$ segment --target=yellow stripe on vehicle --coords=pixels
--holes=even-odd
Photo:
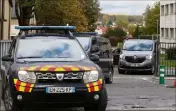
[[[44,67],[40,68],[40,71],[48,71],[49,68],[47,67]]]
[[[89,88],[91,86],[88,84],[85,85]]]
[[[60,67],[59,67],[54,70],[56,71],[65,71],[65,69]]]
[[[32,88],[30,88],[29,92],[32,92]]]
[[[17,84],[17,81],[19,80],[15,79],[14,80],[14,84]]]
[[[29,71],[33,71],[38,67],[36,66],[31,66],[33,67],[29,67],[28,70]]]
[[[34,84],[31,84],[30,87],[34,87]]]
[[[88,92],[91,92],[90,88],[88,88]]]
[[[99,80],[102,85],[102,79],[99,79]]]
[[[26,85],[26,83],[22,82],[21,82],[20,86],[21,86],[25,87]]]
[[[19,91],[25,92],[23,91],[25,91],[25,87],[20,86]]]
[[[98,83],[96,82],[93,83],[94,86],[98,86]]]
[[[71,70],[74,71],[79,71],[79,69],[75,67],[71,67]]]
[[[99,91],[99,86],[95,86],[94,89],[94,91]]]

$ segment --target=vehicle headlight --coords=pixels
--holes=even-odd
[[[36,74],[35,76],[34,72],[20,71],[18,71],[18,77],[20,81],[31,83],[35,83],[36,81]]]
[[[120,59],[125,59],[125,57],[122,53],[120,56]]]
[[[152,55],[148,55],[147,54],[146,59],[152,59]]]
[[[97,71],[88,71],[90,72],[85,72],[83,78],[85,83],[88,83],[97,81],[99,77],[99,72]]]

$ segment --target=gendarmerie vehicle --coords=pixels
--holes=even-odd
[[[72,34],[69,30],[75,30],[75,26],[19,26],[15,28],[27,32],[25,31],[34,30],[29,34],[23,34],[13,39],[9,50],[8,55],[2,57],[3,62],[1,68],[1,75],[3,79],[2,87],[3,91],[2,98],[4,102],[5,108],[8,111],[21,111],[27,108],[46,108],[75,107],[84,107],[85,111],[105,111],[107,104],[107,93],[106,88],[104,84],[104,80],[102,71],[100,67],[92,61],[97,61],[100,59],[95,55],[90,55],[90,57],[87,56],[84,50],[78,41]],[[59,34],[60,31],[63,34]]]
[[[152,40],[140,39],[129,39],[124,41],[122,50],[121,50],[119,62],[118,67],[118,72],[122,74],[126,72],[124,71],[131,72],[147,72],[153,74],[155,73],[156,63],[156,45],[157,47],[156,41]]]
[[[105,78],[105,82],[108,84],[112,84],[113,82],[114,69],[113,60],[112,50],[110,41],[107,38],[101,37],[96,33],[94,32],[75,32],[77,33],[73,33],[75,37],[76,37],[83,47],[89,57],[91,55],[96,55],[101,59],[95,64],[98,64],[102,70],[104,74]]]

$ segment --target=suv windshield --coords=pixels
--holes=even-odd
[[[60,60],[64,58],[75,60],[81,60],[86,58],[86,56],[84,52],[80,46],[77,42],[78,41],[67,39],[54,39],[39,38],[35,39],[23,39],[19,40],[18,50],[17,51],[17,55],[16,55],[18,59],[35,58],[44,58]]]
[[[145,41],[126,41],[123,46],[123,50],[130,51],[152,51],[153,49],[153,42],[151,41],[147,41],[143,40]]]
[[[90,38],[88,37],[77,37],[78,40],[86,52],[89,48],[89,44]]]

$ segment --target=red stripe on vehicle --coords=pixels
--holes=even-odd
[[[18,87],[21,83],[18,79],[16,84]]]
[[[20,86],[15,85],[17,91],[19,91]]]
[[[31,85],[32,84],[26,83],[26,87],[30,87]]]
[[[71,68],[65,67],[62,68],[67,71],[72,71]]]
[[[25,87],[24,93],[25,92],[29,92],[30,91],[30,87]]]
[[[49,71],[55,71],[56,67],[52,67],[47,70]]]
[[[90,88],[91,87],[93,87],[95,86],[91,83],[89,83]]]
[[[97,81],[98,85],[102,85],[101,84],[100,80]]]
[[[99,85],[99,90],[101,90],[102,86],[103,85]]]
[[[94,92],[94,87],[90,87],[90,92]]]

